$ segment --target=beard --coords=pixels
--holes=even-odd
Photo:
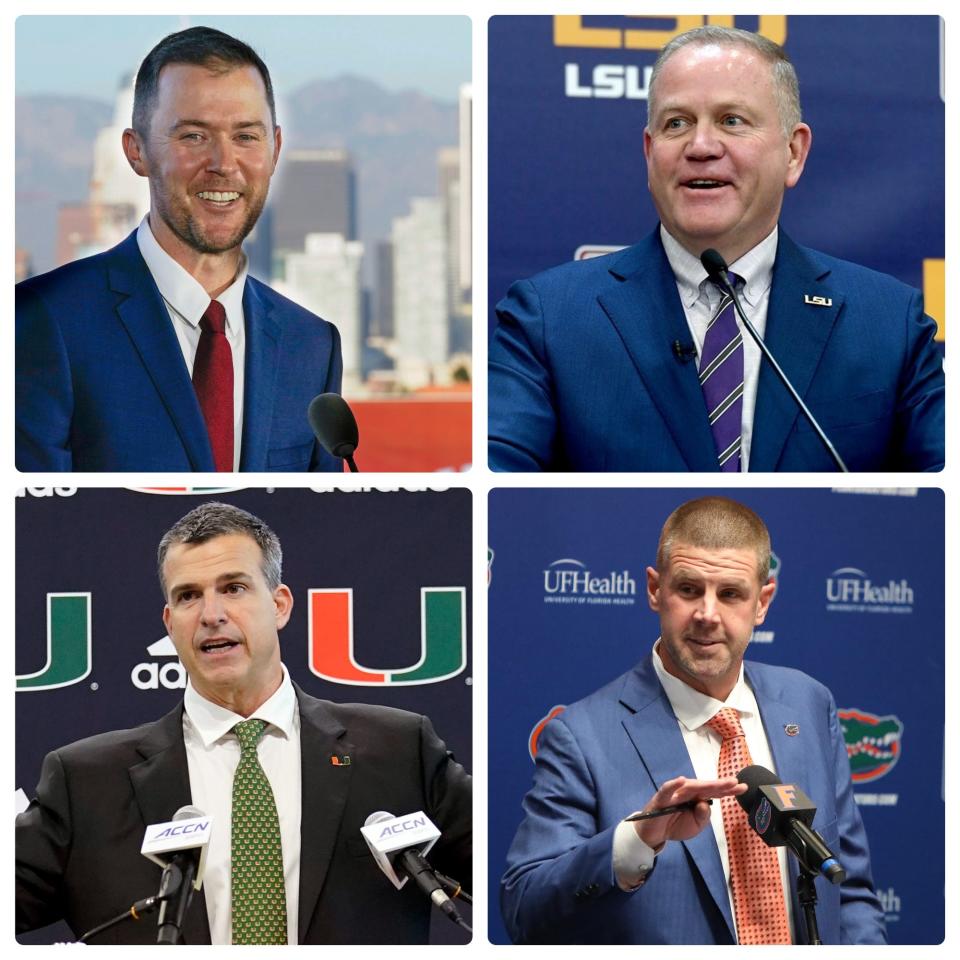
[[[252,230],[259,218],[266,200],[266,191],[256,195],[242,194],[248,203],[247,213],[241,224],[225,236],[213,237],[198,219],[191,214],[184,204],[173,200],[163,191],[157,190],[153,207],[167,226],[178,238],[192,249],[201,254],[220,254],[237,248]]]

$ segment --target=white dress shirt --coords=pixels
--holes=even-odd
[[[201,334],[200,321],[211,299],[201,284],[160,246],[153,234],[149,224],[149,216],[145,216],[137,229],[137,240],[140,251],[165,303],[187,367],[188,375],[192,378],[194,363]],[[243,419],[245,332],[242,300],[247,274],[247,258],[241,253],[241,260],[233,283],[216,298],[226,310],[226,335],[232,351],[234,382],[234,470],[239,471]]]
[[[188,681],[184,699],[183,729],[193,804],[213,819],[203,883],[212,944],[230,944],[232,928],[231,886],[231,834],[233,777],[241,755],[239,740],[231,729],[244,719],[257,718],[267,723],[258,745],[258,758],[273,790],[280,826],[287,915],[288,944],[297,944],[300,862],[301,779],[300,718],[295,692],[285,666],[281,686],[250,718],[244,718],[203,698]]]
[[[724,707],[736,709],[745,735],[752,762],[775,772],[775,766],[754,693],[745,681],[742,664],[737,683],[726,700],[722,702],[698,691],[665,670],[658,651],[659,639],[653,649],[653,665],[675,715],[697,779],[704,780],[717,780],[721,739],[719,735],[705,725]],[[613,864],[618,886],[628,891],[636,887],[641,876],[652,867],[655,855],[652,849],[637,836],[633,822],[622,821],[614,832]],[[730,878],[729,860],[720,801],[715,801],[711,807],[711,823],[727,883],[731,915],[735,917]],[[790,928],[794,933],[786,848],[778,847],[777,854]]]
[[[699,364],[707,328],[721,301],[721,291],[709,280],[700,261],[677,242],[661,224],[660,233],[665,252],[673,272],[689,329],[694,340]],[[777,250],[778,226],[766,238],[728,267],[730,271],[743,278],[744,284],[738,291],[745,312],[760,335],[764,339],[773,267]],[[748,472],[757,388],[761,359],[760,349],[736,317],[743,336],[744,380],[742,416],[741,471]]]

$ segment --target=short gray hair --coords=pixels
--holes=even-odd
[[[670,58],[683,47],[693,44],[701,46],[711,45],[748,47],[758,52],[771,66],[774,95],[777,102],[781,125],[785,136],[789,138],[794,128],[802,120],[798,78],[794,67],[783,47],[760,34],[736,28],[706,25],[682,33],[664,46],[654,65],[648,89],[648,119],[653,116],[656,84],[663,67]]]
[[[178,544],[200,544],[219,536],[243,533],[253,539],[260,548],[262,556],[261,569],[269,589],[274,590],[280,585],[282,573],[282,551],[279,539],[269,526],[253,514],[232,505],[214,501],[201,504],[184,516],[164,534],[158,546],[157,560],[159,581],[165,598],[167,592],[163,569],[166,556],[170,547]]]

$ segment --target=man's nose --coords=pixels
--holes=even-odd
[[[231,176],[237,169],[236,146],[229,137],[214,137],[211,142],[208,156],[207,169],[225,176]]]
[[[692,130],[685,147],[685,154],[687,158],[700,160],[713,158],[723,154],[723,144],[712,122],[704,121],[697,121]]]
[[[201,611],[201,622],[207,626],[220,624],[226,621],[226,617],[225,608],[221,594],[217,590],[212,590],[204,593],[203,598],[203,603]]]
[[[696,617],[704,622],[712,623],[717,621],[718,617],[718,601],[716,595],[710,591],[705,591],[701,598],[695,613]]]

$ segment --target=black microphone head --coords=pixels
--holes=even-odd
[[[738,782],[748,784],[748,790],[743,794],[736,797],[742,807],[748,814],[752,812],[758,801],[759,788],[766,785],[780,784],[781,780],[771,771],[759,765],[752,765],[742,769],[737,775]]]
[[[340,395],[333,393],[325,393],[314,398],[308,408],[308,420],[315,435],[326,451],[336,457],[345,458],[352,456],[358,445],[358,427],[352,411]]]
[[[715,248],[708,248],[701,254],[700,259],[702,265],[707,272],[709,276],[725,276],[728,270],[728,266],[722,255]]]

